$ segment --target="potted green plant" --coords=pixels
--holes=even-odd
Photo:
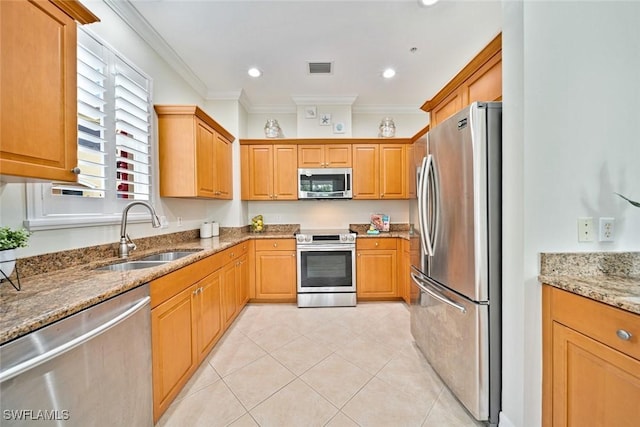
[[[7,278],[12,274],[15,267],[16,257],[15,249],[27,246],[30,233],[24,228],[14,230],[9,227],[0,227],[0,270],[4,276],[0,278]]]

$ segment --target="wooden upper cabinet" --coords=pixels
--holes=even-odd
[[[439,92],[434,97],[423,104],[421,109],[430,113],[430,127],[432,128],[466,106],[476,101],[498,101],[502,99],[502,72],[501,49],[501,34],[499,34],[475,57]]]
[[[406,167],[407,161],[406,144],[353,144],[353,199],[407,199],[407,178]]]
[[[160,187],[160,197],[171,197],[227,199],[232,199],[232,144],[234,137],[197,106],[189,105],[155,105],[155,110],[158,115]]]
[[[299,145],[298,150],[298,168],[304,168],[349,167],[352,167],[351,144],[328,144],[326,145]]]
[[[380,173],[380,153],[378,144],[353,144],[353,173],[352,177],[353,193],[353,199],[379,199],[380,191],[380,183],[379,179]]]
[[[241,150],[242,200],[297,200],[297,145],[242,145]]]
[[[407,163],[406,152],[407,146],[403,144],[381,144],[380,149],[380,199],[403,199],[407,198],[407,171],[406,173]]]
[[[23,181],[38,179],[75,182],[78,176],[72,170],[77,167],[77,78],[76,73],[77,21],[82,24],[97,22],[98,18],[76,1],[20,1],[0,1],[0,112],[0,173],[6,177],[13,176],[8,180]]]

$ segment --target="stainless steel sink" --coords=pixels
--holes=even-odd
[[[138,259],[138,261],[161,261],[166,262],[173,261],[193,254],[199,251],[168,251],[170,252],[165,252],[151,255]]]
[[[129,262],[124,262],[112,264],[96,268],[93,270],[102,271],[124,271],[135,270],[154,267],[159,266],[165,264],[170,261],[127,261]]]

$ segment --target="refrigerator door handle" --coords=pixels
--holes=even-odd
[[[413,272],[411,272],[410,275],[415,284],[419,287],[418,288],[432,296],[434,298],[438,300],[455,308],[465,314],[466,310],[464,306],[460,305],[436,291],[428,288],[425,286],[429,286],[428,282],[424,281],[417,275]]]
[[[428,256],[433,256],[432,240],[430,234],[429,223],[428,225],[426,215],[427,189],[428,179],[430,174],[433,158],[430,154],[423,159],[421,169],[420,178],[418,184],[418,207],[419,225],[420,223],[422,245],[424,254]]]

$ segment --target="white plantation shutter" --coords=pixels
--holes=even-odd
[[[150,200],[150,155],[149,148],[150,136],[149,132],[150,124],[150,109],[148,81],[122,61],[118,60],[115,67],[115,116],[116,178],[117,198],[141,200]]]
[[[131,200],[151,201],[152,188],[151,167],[151,80],[127,60],[84,28],[78,26],[77,66],[78,122],[78,165],[80,172],[77,183],[34,184],[29,188],[28,217],[27,226],[33,229],[40,227],[56,228],[55,224],[58,219],[61,225],[77,224],[99,222],[107,218],[116,218]],[[135,213],[130,214],[135,221]]]

